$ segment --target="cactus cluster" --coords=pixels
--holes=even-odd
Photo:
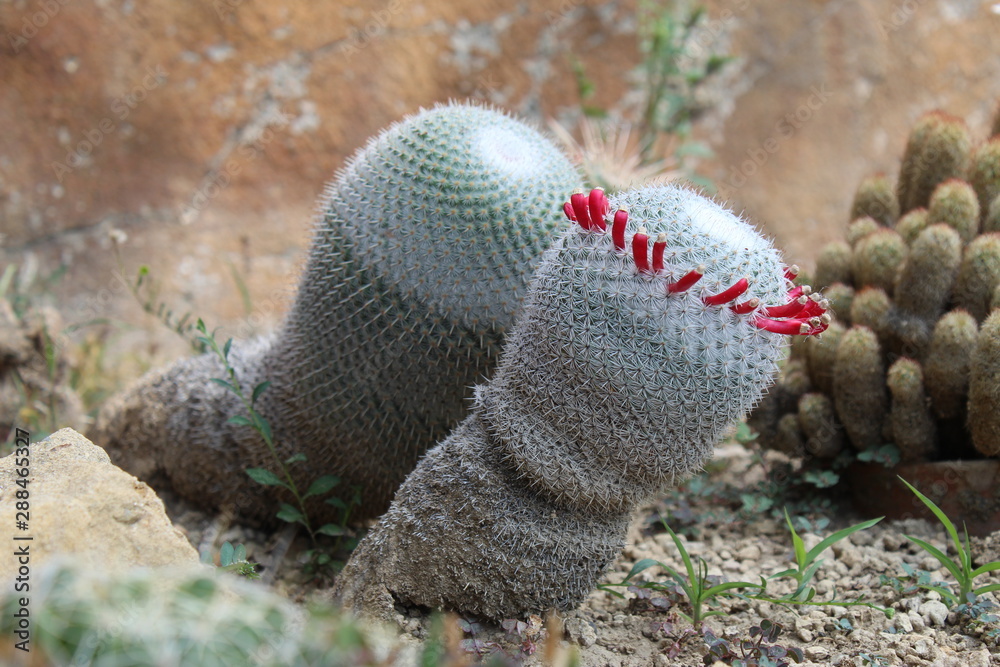
[[[229,359],[248,396],[260,382],[271,382],[255,407],[269,421],[282,458],[304,452],[309,464],[292,468],[304,486],[318,474],[338,475],[343,489],[360,488],[361,502],[356,518],[378,516],[420,456],[463,418],[473,385],[491,372],[537,262],[554,237],[565,192],[580,186],[577,171],[555,146],[535,130],[493,109],[454,104],[421,112],[383,131],[349,161],[323,197],[307,263],[291,311],[280,330],[269,338],[235,344]],[[101,412],[93,439],[107,448],[116,463],[145,478],[165,474],[174,490],[202,505],[233,508],[246,519],[269,520],[278,504],[275,488],[261,489],[243,473],[247,467],[273,467],[272,459],[255,431],[226,421],[244,410],[236,397],[209,379],[226,375],[218,358],[207,355],[185,360],[143,378]],[[314,514],[320,521],[336,520],[334,507],[317,503]]]
[[[125,665],[197,665],[205,667],[239,666],[384,665],[391,648],[387,633],[359,625],[355,619],[332,608],[313,605],[307,611],[266,588],[205,567],[180,569],[144,568],[112,572],[87,571],[66,561],[53,561],[32,574],[29,649],[40,657],[31,664],[86,665],[93,667],[119,667]],[[0,631],[14,641],[19,641],[17,612],[27,608],[19,605],[18,596],[9,591],[2,597]]]
[[[793,284],[775,249],[749,225],[710,200],[684,188],[659,185],[607,197],[600,189],[573,195],[563,208],[571,224],[543,257],[493,379],[477,389],[471,415],[423,459],[398,492],[389,510],[361,543],[339,577],[335,594],[348,606],[389,618],[396,602],[446,608],[498,619],[579,605],[623,547],[627,526],[636,506],[700,467],[723,431],[754,406],[776,374],[789,334],[810,337],[831,325],[822,299]]]
[[[909,137],[895,189],[884,175],[873,176],[861,183],[854,200],[846,240],[829,244],[820,253],[812,283],[823,286],[838,319],[824,335],[795,346],[778,383],[749,419],[765,445],[796,455],[808,455],[821,461],[890,444],[896,447],[903,463],[1000,455],[1000,135],[975,146],[963,120],[935,110],[919,119]]]

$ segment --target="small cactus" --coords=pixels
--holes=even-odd
[[[230,358],[247,395],[262,381],[272,383],[257,402],[257,410],[269,421],[282,459],[303,452],[309,463],[291,468],[303,488],[320,473],[340,476],[342,489],[360,488],[361,504],[353,516],[359,519],[379,515],[420,455],[464,416],[471,385],[491,371],[541,253],[553,239],[565,191],[579,186],[578,175],[567,159],[538,132],[494,109],[455,104],[421,112],[382,132],[353,157],[326,191],[305,270],[290,312],[279,332],[267,339],[234,344]],[[228,391],[209,380],[226,375],[218,358],[209,355],[182,360],[143,379],[101,412],[94,440],[108,448],[115,462],[144,477],[163,472],[177,492],[210,508],[229,506],[249,519],[270,520],[278,506],[277,487],[261,488],[243,472],[248,467],[273,468],[274,462],[255,431],[226,421],[243,407]],[[316,502],[314,515],[322,521],[336,520],[337,508]]]
[[[866,217],[876,220],[879,224],[890,227],[899,215],[899,203],[890,181],[885,174],[877,174],[862,181],[857,190],[851,207],[850,220]]]
[[[574,196],[564,210],[574,223],[544,256],[494,377],[477,391],[471,416],[424,458],[399,491],[388,512],[360,544],[338,580],[336,592],[347,605],[378,615],[390,615],[394,600],[499,618],[554,608],[567,610],[579,604],[623,547],[629,519],[636,506],[700,467],[723,431],[756,403],[778,369],[787,334],[808,336],[824,331],[830,324],[823,299],[804,286],[793,286],[794,269],[783,269],[776,251],[746,223],[690,190],[674,187],[649,187],[606,199],[600,191]]]
[[[847,241],[836,241],[820,251],[816,274],[822,280],[837,281],[825,291],[846,330],[834,323],[822,338],[809,340],[802,349],[795,347],[775,387],[748,420],[764,445],[786,452],[789,438],[778,432],[788,414],[797,414],[804,435],[820,410],[817,395],[827,396],[833,405],[836,430],[845,434],[855,452],[894,443],[903,461],[914,462],[981,455],[1000,456],[1000,424],[997,420],[1000,373],[993,373],[990,356],[996,341],[996,317],[1000,302],[1000,234],[993,224],[992,200],[1000,196],[1000,138],[995,137],[974,150],[964,122],[938,111],[922,116],[910,136],[896,190],[899,196],[898,217],[882,226],[866,216],[855,219],[847,229]],[[863,181],[852,205],[852,217],[866,213],[859,205],[885,189],[882,176]],[[839,450],[814,446],[809,453],[814,466],[824,466]],[[809,372],[805,383],[798,368],[803,359]],[[994,333],[984,333],[986,322],[993,322]]]
[[[197,665],[201,667],[226,667],[234,665],[258,665],[262,667],[326,665],[383,665],[392,647],[389,632],[363,626],[350,616],[328,606],[299,607],[262,586],[206,567],[179,569],[137,568],[116,572],[89,571],[57,559],[32,572],[31,593],[31,651],[39,654],[38,664],[119,667],[125,665]],[[9,638],[17,628],[18,596],[5,591],[0,629]]]
[[[911,132],[904,154],[897,189],[900,213],[928,205],[932,192],[942,182],[952,178],[961,178],[966,170],[971,143],[966,124],[961,119],[936,110],[921,117]]]

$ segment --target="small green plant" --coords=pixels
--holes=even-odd
[[[710,665],[720,661],[734,667],[787,667],[790,660],[795,663],[803,662],[804,656],[802,649],[795,647],[786,647],[775,643],[783,629],[781,625],[764,618],[759,624],[750,628],[749,639],[743,639],[734,647],[730,640],[717,637],[710,629],[706,629],[704,637],[709,649],[703,659],[704,664]]]
[[[220,548],[219,557],[219,568],[249,579],[257,579],[261,576],[256,570],[256,566],[247,560],[246,547],[242,544],[234,545],[226,540]],[[201,553],[201,561],[210,564],[212,560],[211,552],[206,550]]]
[[[883,667],[891,664],[889,658],[876,654],[871,654],[863,652],[858,654],[858,656],[861,660],[862,667]]]
[[[662,525],[670,535],[680,555],[685,567],[684,575],[668,565],[653,559],[642,559],[634,564],[630,571],[622,581],[616,584],[603,584],[598,586],[618,597],[625,597],[613,588],[618,587],[630,587],[666,592],[676,595],[678,586],[690,608],[690,614],[674,609],[675,613],[690,621],[693,626],[698,627],[705,618],[726,613],[720,610],[712,610],[707,607],[719,598],[739,595],[733,591],[740,589],[753,588],[763,590],[767,584],[762,580],[761,584],[740,581],[730,582],[719,581],[719,577],[707,575],[708,566],[703,558],[692,559],[681,540],[665,521],[661,520]],[[632,584],[631,580],[640,573],[656,565],[668,574],[671,581],[663,582],[654,581]]]
[[[818,558],[824,551],[855,532],[868,529],[881,521],[884,517],[874,519],[862,522],[836,532],[827,537],[807,551],[803,541],[794,528],[792,521],[786,509],[784,513],[785,519],[792,538],[795,567],[787,569],[772,575],[771,579],[787,577],[794,579],[797,585],[795,591],[786,597],[792,600],[802,602],[808,602],[812,600],[816,593],[815,589],[809,585],[819,567],[823,563],[823,559]]]
[[[141,265],[138,270],[134,281],[123,280],[137,303],[142,307],[143,311],[159,320],[162,324],[188,342],[196,353],[204,353],[208,349],[201,336],[196,335],[197,328],[196,323],[191,321],[192,314],[189,310],[177,318],[172,308],[164,301],[160,299],[160,285],[150,277],[150,271],[148,265]],[[124,277],[124,266],[119,257],[119,266],[120,274]]]
[[[974,588],[974,580],[984,574],[1000,569],[1000,561],[993,561],[974,569],[972,565],[972,558],[968,530],[964,529],[964,546],[960,539],[955,525],[937,505],[903,478],[899,478],[937,518],[946,530],[952,541],[957,557],[957,561],[949,557],[941,550],[924,540],[908,535],[904,536],[939,561],[953,576],[959,592],[955,593],[951,590],[951,586],[934,583],[916,583],[919,588],[936,591],[946,600],[950,608],[969,600],[971,595],[975,598],[985,593],[1000,590],[1000,584],[990,584]]]
[[[357,492],[352,502],[348,503],[337,497],[326,498],[325,502],[341,510],[341,523],[326,523],[317,528],[312,525],[306,507],[306,500],[327,495],[340,484],[340,479],[333,475],[324,475],[315,479],[305,491],[301,490],[290,473],[290,466],[308,461],[304,453],[297,453],[283,460],[277,452],[269,422],[255,408],[255,403],[270,385],[270,381],[264,381],[255,386],[249,398],[240,385],[235,370],[228,360],[233,340],[229,338],[221,348],[213,334],[209,334],[203,321],[199,318],[194,328],[200,333],[199,339],[206,349],[215,353],[223,364],[227,373],[227,378],[212,378],[212,381],[226,388],[238,397],[243,404],[247,414],[230,416],[229,423],[239,426],[249,426],[259,433],[278,465],[281,475],[264,468],[248,468],[245,473],[262,486],[278,486],[288,491],[295,500],[295,505],[282,502],[276,516],[283,521],[301,525],[307,532],[313,545],[317,544],[318,535],[326,535],[336,537],[338,541],[335,551],[341,546],[340,540],[349,533],[346,526],[357,497]],[[310,551],[310,556],[316,558],[324,556],[316,551]]]

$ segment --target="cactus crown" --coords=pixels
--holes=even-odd
[[[712,202],[684,188],[659,185],[607,198],[600,189],[573,195],[563,211],[575,223],[546,254],[536,273],[523,316],[510,339],[495,380],[476,394],[508,457],[525,476],[567,502],[613,508],[636,502],[700,465],[723,430],[752,407],[775,375],[785,340],[781,334],[816,335],[830,324],[823,299],[811,295],[808,287],[793,287],[775,249],[749,225]],[[536,458],[543,439],[560,452],[551,465],[539,466]]]

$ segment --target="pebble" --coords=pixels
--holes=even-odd
[[[804,656],[808,661],[819,662],[826,660],[829,656],[829,651],[827,648],[820,646],[809,646],[804,651]]]
[[[897,614],[894,618],[894,626],[898,633],[912,633],[914,628],[910,616],[907,614]]]
[[[839,561],[848,567],[851,568],[861,563],[861,553],[859,549],[850,547],[841,550],[838,559]]]
[[[940,627],[944,627],[949,612],[947,607],[939,600],[930,599],[919,606],[919,613],[923,616],[925,623],[936,625]]]
[[[578,618],[569,618],[564,623],[564,628],[569,637],[579,645],[586,648],[591,646],[596,643],[597,637],[595,629],[590,623]]]
[[[923,616],[915,610],[911,610],[906,612],[905,616],[908,618],[913,631],[917,631],[918,632],[924,630],[926,626]],[[897,617],[904,615],[902,614],[897,614]]]

